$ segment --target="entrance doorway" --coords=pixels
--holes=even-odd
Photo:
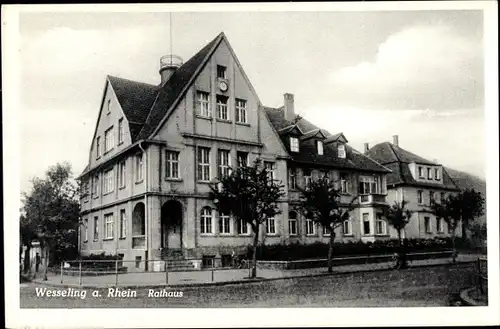
[[[182,244],[182,220],[183,208],[182,204],[178,201],[174,200],[170,200],[163,205],[161,209],[161,247],[171,249],[180,249]]]

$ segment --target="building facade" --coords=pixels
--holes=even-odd
[[[432,204],[440,202],[450,194],[457,194],[460,190],[448,174],[444,166],[435,161],[429,161],[400,147],[398,135],[393,135],[393,143],[387,142],[379,143],[371,148],[365,143],[365,154],[392,170],[387,179],[388,196],[387,200],[391,205],[395,202],[408,201],[407,208],[414,212],[403,233],[408,238],[422,238],[449,237],[451,233],[443,219],[437,219],[434,214],[430,211]],[[456,230],[456,235],[460,236],[461,228],[460,223]],[[398,233],[393,229],[391,234]]]

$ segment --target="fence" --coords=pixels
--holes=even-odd
[[[207,282],[234,280],[249,278],[251,273],[250,261],[245,259],[221,258],[194,258],[178,260],[80,260],[62,262],[59,268],[54,268],[50,270],[60,277],[60,282],[69,284],[110,285],[114,286],[123,285],[160,284],[198,283]]]
[[[476,281],[475,279],[476,287],[482,295],[488,296],[488,277],[487,262],[487,258],[486,256],[482,256],[480,257],[479,257],[476,264],[475,275]]]

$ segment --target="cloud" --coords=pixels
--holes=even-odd
[[[447,110],[482,107],[483,101],[483,71],[482,46],[480,41],[468,39],[447,25],[434,25],[430,26],[415,26],[407,28],[389,36],[379,47],[374,59],[336,70],[330,76],[333,89],[337,101],[372,108],[388,108]]]

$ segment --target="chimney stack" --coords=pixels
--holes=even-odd
[[[160,85],[163,86],[168,80],[175,71],[181,66],[182,66],[183,62],[181,57],[172,54],[170,55],[166,55],[161,57],[160,60],[160,67],[159,72],[161,77],[161,81]]]
[[[393,135],[393,143],[395,146],[399,146],[399,139],[398,135]]]
[[[365,153],[369,151],[369,143],[364,143],[364,151]]]
[[[284,96],[284,118],[287,120],[291,121],[295,118],[294,103],[294,95],[289,93],[285,93]]]

